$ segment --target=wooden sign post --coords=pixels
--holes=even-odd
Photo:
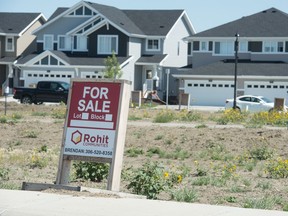
[[[131,82],[124,80],[105,80],[101,79],[97,80],[85,79],[71,79],[71,87],[69,93],[69,97],[67,105],[67,113],[61,148],[56,184],[64,185],[69,183],[70,169],[73,160],[78,160],[95,162],[110,163],[110,168],[107,187],[108,190],[119,191],[124,148],[127,125],[129,105],[131,86]]]

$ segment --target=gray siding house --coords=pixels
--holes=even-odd
[[[170,69],[171,74],[179,73],[178,68],[188,64],[188,45],[184,38],[191,36],[195,33],[194,29],[185,11],[183,10],[121,10],[114,7],[83,1],[69,8],[58,8],[45,24],[33,32],[37,37],[37,52],[23,57],[16,62],[17,67],[22,68],[19,71],[22,86],[27,86],[36,83],[40,80],[61,80],[69,82],[71,78],[103,78],[103,73],[105,69],[104,59],[115,53],[120,64],[123,74],[122,79],[126,79],[132,81],[132,90],[137,91],[141,91],[144,97],[153,90],[157,90],[159,96],[163,98],[166,93],[166,69]],[[170,76],[171,87],[169,92],[169,96],[177,96],[177,92],[179,88],[176,84],[176,79]]]
[[[219,26],[196,34],[186,38],[189,43],[189,65],[180,69],[181,73],[173,76],[178,79],[180,87],[180,92],[185,93],[190,95],[190,105],[209,105],[224,106],[226,98],[233,98],[234,87],[235,69],[237,72],[237,95],[251,94],[258,95],[262,95],[274,100],[274,98],[285,98],[287,103],[288,83],[288,14],[285,13],[275,8],[271,8],[249,16],[245,16],[239,19]],[[238,37],[239,44],[237,58],[238,62],[235,63],[235,43]],[[234,36],[239,33],[239,37]]]
[[[0,12],[0,95],[4,94],[4,90],[7,86],[11,89],[14,85],[18,85],[17,78],[13,81],[15,70],[13,64],[19,56],[27,54],[36,50],[36,45],[35,36],[30,33],[43,24],[47,21],[42,14],[38,13],[8,13]]]

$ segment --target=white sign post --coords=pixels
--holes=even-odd
[[[129,106],[131,82],[124,80],[106,80],[76,79],[72,79],[67,106],[67,113],[64,130],[57,177],[56,184],[68,184],[72,160],[78,160],[110,163],[110,169],[107,188],[109,190],[119,191],[124,148]]]

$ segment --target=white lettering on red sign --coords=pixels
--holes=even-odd
[[[93,112],[98,113],[96,112],[109,113],[110,111],[110,107],[111,101],[106,101],[108,100],[108,96],[107,95],[109,91],[110,90],[106,87],[104,87],[98,88],[100,87],[95,87],[85,86],[84,88],[82,97],[83,99],[79,100],[78,105],[78,111],[83,112]],[[87,95],[91,97],[90,98],[103,100],[105,101],[84,100],[84,98],[86,98]]]

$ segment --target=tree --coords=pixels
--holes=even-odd
[[[104,76],[106,78],[120,79],[122,77],[123,73],[121,70],[120,65],[114,52],[113,51],[112,56],[108,56],[104,61],[105,65],[105,69]]]

